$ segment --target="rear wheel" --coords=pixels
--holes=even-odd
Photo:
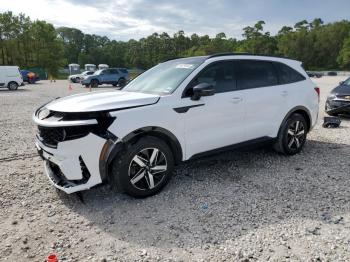
[[[8,84],[8,89],[12,91],[17,90],[19,85],[15,82],[11,82],[9,83]]]
[[[109,178],[109,181],[113,187],[135,197],[145,197],[153,195],[159,192],[170,180],[174,166],[173,155],[168,145],[163,141],[154,137],[143,137],[135,143],[128,145],[126,151],[117,156],[116,157],[112,164],[112,173]]]
[[[281,127],[279,132],[278,137],[274,145],[274,149],[278,152],[288,155],[293,155],[299,153],[302,149],[306,141],[307,133],[307,124],[305,119],[302,115],[298,114],[294,114],[285,121]]]

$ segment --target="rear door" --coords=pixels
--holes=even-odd
[[[281,124],[279,120],[282,114],[284,114],[288,93],[284,85],[279,85],[278,76],[277,71],[272,62],[263,60],[250,60],[240,60],[236,61],[237,75],[237,89],[241,90],[246,106],[246,116],[245,114],[244,124],[246,128],[246,140],[251,140],[264,137],[272,137],[276,136],[280,125]]]

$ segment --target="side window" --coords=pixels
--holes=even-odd
[[[278,81],[276,69],[273,67],[272,63],[268,61],[246,60],[240,60],[236,62],[237,64],[237,70],[238,74],[237,83],[238,89],[247,89],[270,86],[278,85]]]
[[[220,93],[234,91],[236,88],[236,81],[234,73],[234,66],[233,62],[230,61],[226,62],[221,62],[210,65],[202,71],[199,74],[191,83],[189,88],[186,92],[186,96],[192,96],[192,88],[197,85],[201,83],[207,83],[212,85],[215,89],[215,93]]]
[[[108,69],[106,69],[101,72],[106,75],[110,74],[110,70]]]
[[[110,69],[110,74],[118,74],[119,73],[117,69]]]
[[[293,83],[305,80],[305,77],[298,72],[286,65],[282,63],[280,63],[274,62],[275,67],[278,69],[279,77],[280,84],[286,84]]]

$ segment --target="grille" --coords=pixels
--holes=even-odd
[[[50,128],[46,127],[38,126],[38,134],[39,138],[43,144],[49,147],[53,147],[56,148],[58,143],[60,142],[81,138],[87,135],[91,132],[95,132],[98,130],[96,125],[91,125],[89,126],[83,126],[61,127],[54,127]]]
[[[38,134],[42,142],[46,145],[50,147],[57,147],[58,142],[60,142],[64,141],[66,134],[65,135],[65,130],[62,128],[47,128],[38,126]]]

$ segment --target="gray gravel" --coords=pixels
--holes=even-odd
[[[39,84],[27,86],[16,92],[0,90],[0,261],[44,261],[49,253],[56,252],[62,261],[190,261],[350,261],[350,195],[349,191],[350,121],[344,118],[340,129],[325,129],[321,127],[321,120],[309,136],[309,140],[303,152],[297,156],[287,157],[278,155],[268,148],[231,152],[186,163],[177,168],[173,179],[162,193],[146,199],[134,199],[122,194],[113,193],[107,185],[95,188],[82,194],[85,204],[75,195],[67,195],[57,191],[50,185],[43,172],[42,161],[36,156],[34,144],[35,127],[31,120],[31,114],[36,107],[54,97],[89,91],[73,84],[73,91],[69,91],[67,81],[51,83],[42,80]],[[325,77],[315,80],[321,89],[320,117],[322,118],[325,98],[329,92],[343,77]]]

